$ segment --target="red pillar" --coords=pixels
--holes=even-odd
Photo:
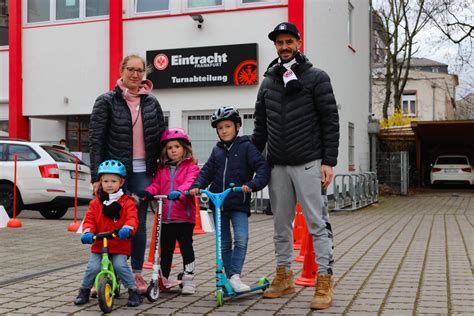
[[[22,1],[9,1],[8,7],[9,21],[9,137],[29,140],[29,119],[23,116],[22,89]]]
[[[122,0],[110,0],[109,9],[109,77],[109,86],[110,90],[114,89],[117,80],[120,76],[120,70],[119,72],[120,63],[123,58],[123,28],[122,5]]]
[[[304,0],[288,0],[288,21],[294,23],[297,27],[300,33],[300,35],[302,42],[300,49],[301,52],[304,52]]]

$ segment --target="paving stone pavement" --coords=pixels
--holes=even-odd
[[[313,288],[297,287],[296,294],[276,299],[262,299],[260,292],[226,300],[222,307],[215,307],[214,286],[214,234],[195,235],[197,293],[191,296],[181,296],[178,289],[162,294],[156,303],[145,302],[141,306],[134,308],[126,307],[126,293],[115,301],[113,315],[313,315],[459,315],[474,315],[474,192],[469,190],[456,194],[448,193],[424,194],[407,197],[382,197],[378,204],[353,212],[330,213],[335,239],[335,278],[337,283],[332,307],[326,310],[314,312],[309,309]],[[80,235],[66,232],[72,220],[72,210],[62,220],[46,220],[34,212],[25,211],[19,216],[24,226],[19,229],[0,228],[0,315],[101,315],[96,299],[80,307],[73,305],[90,250],[80,243]],[[263,276],[274,278],[273,224],[271,215],[251,215],[250,220],[250,240],[243,276],[244,281],[251,282]],[[175,267],[171,273],[178,273],[182,264],[180,255],[175,255]],[[295,263],[293,269],[298,277],[303,264]],[[85,208],[80,208],[77,215],[82,218]],[[150,271],[145,270],[145,279],[150,279]],[[150,214],[148,224],[152,223]]]

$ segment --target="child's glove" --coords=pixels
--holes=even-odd
[[[84,244],[91,244],[95,241],[93,239],[94,235],[93,234],[89,232],[86,232],[82,234],[81,238],[81,242]]]
[[[118,237],[121,239],[125,239],[130,238],[132,231],[130,228],[126,227],[122,227],[118,232]]]
[[[169,195],[168,194],[168,199],[170,200],[174,200],[178,199],[181,195],[181,192],[179,191],[171,191]]]
[[[149,192],[145,190],[142,191],[137,194],[141,199],[148,200],[152,200],[154,199],[154,195]]]

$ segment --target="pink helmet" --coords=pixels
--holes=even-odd
[[[169,128],[163,132],[160,142],[162,144],[167,141],[171,140],[180,139],[191,145],[191,140],[188,134],[181,128]]]

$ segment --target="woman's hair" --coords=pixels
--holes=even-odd
[[[197,164],[197,161],[193,153],[193,151],[191,145],[180,139],[172,139],[164,143],[162,148],[159,161],[160,167],[164,167],[166,163],[169,159],[167,155],[167,143],[170,141],[174,140],[178,141],[180,145],[184,148],[183,160],[188,157],[192,157],[193,162]]]
[[[121,74],[124,70],[129,60],[134,58],[139,59],[142,63],[146,74],[149,74],[152,70],[152,69],[151,65],[146,66],[146,61],[140,55],[136,54],[130,54],[123,58],[120,64],[120,72]]]

